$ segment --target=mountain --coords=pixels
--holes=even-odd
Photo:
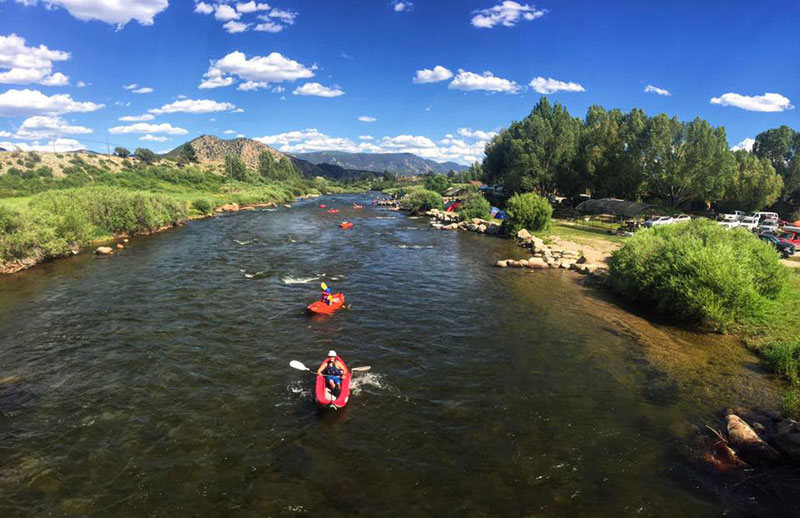
[[[259,157],[262,152],[267,151],[278,161],[286,155],[277,150],[255,140],[240,138],[225,140],[209,135],[203,135],[180,146],[167,153],[166,157],[177,157],[181,148],[187,145],[193,147],[197,160],[201,163],[224,163],[225,157],[230,154],[239,156],[249,168],[257,170],[259,165]]]
[[[420,157],[411,153],[351,153],[336,151],[319,151],[321,152],[301,153],[294,154],[295,157],[309,162],[313,164],[330,164],[339,166],[347,169],[369,171],[381,173],[386,170],[404,176],[421,175],[429,172],[440,173],[446,173],[451,170],[462,171],[468,167],[451,162],[440,163]]]

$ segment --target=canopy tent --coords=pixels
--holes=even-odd
[[[653,207],[652,205],[642,203],[610,198],[603,199],[589,199],[579,204],[575,209],[582,214],[607,214],[630,218],[639,216]]]
[[[503,220],[507,219],[507,214],[503,211],[496,207],[491,207],[491,209],[490,213],[491,217],[501,220]]]

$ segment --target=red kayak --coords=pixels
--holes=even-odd
[[[318,206],[322,209],[326,208],[327,206],[325,204],[321,204]]]
[[[344,373],[342,377],[341,388],[338,394],[333,394],[327,386],[326,381],[326,377],[322,375],[317,375],[315,387],[315,399],[319,408],[339,409],[344,407],[349,400],[350,390],[351,373],[341,358],[336,355],[336,359],[344,368]],[[327,362],[327,357],[321,364],[323,367]]]
[[[343,293],[338,293],[331,296],[331,304],[327,304],[321,300],[314,302],[307,307],[307,310],[312,313],[319,314],[332,314],[343,306],[345,299]]]
[[[339,224],[340,228],[345,229],[349,229],[353,227],[354,225],[354,223],[346,221],[343,222]]]
[[[331,209],[326,212],[333,214],[338,213],[339,213],[339,210],[337,209]]]

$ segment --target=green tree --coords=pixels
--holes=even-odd
[[[459,214],[463,220],[469,220],[474,218],[487,219],[490,217],[491,206],[489,202],[485,199],[483,195],[477,192],[474,192],[467,195],[459,209]]]
[[[176,162],[180,165],[183,165],[197,162],[197,158],[196,153],[193,146],[189,143],[185,143],[178,149]]]
[[[443,202],[441,195],[437,192],[429,190],[419,190],[405,196],[401,201],[402,208],[415,213],[421,213],[433,209],[441,209]]]
[[[773,204],[780,196],[783,186],[783,178],[778,175],[768,159],[758,157],[744,150],[740,150],[734,153],[736,161],[736,168],[729,183],[726,187],[725,205],[731,209],[738,209],[748,211],[758,211]]]
[[[783,178],[784,186],[782,197],[785,201],[793,197],[797,198],[800,190],[800,133],[785,125],[778,128],[774,128],[763,132],[756,136],[752,151],[758,157],[768,159],[777,173]]]
[[[238,155],[228,154],[225,158],[225,171],[227,176],[231,179],[244,182],[247,181],[247,169],[245,163]]]
[[[150,165],[158,161],[159,157],[154,152],[149,149],[145,148],[137,148],[134,153],[135,157],[143,162],[148,165]]]
[[[276,173],[277,165],[271,153],[267,151],[262,151],[259,157],[259,173],[264,179],[269,180],[276,180]]]
[[[116,147],[114,151],[115,155],[121,158],[127,158],[130,156],[130,152],[127,148],[121,147]]]
[[[549,202],[544,198],[534,193],[516,193],[508,201],[506,207],[506,211],[508,215],[507,225],[512,235],[516,235],[519,230],[524,229],[535,232],[547,232],[550,228],[553,209]]]
[[[430,173],[425,175],[424,185],[426,190],[433,191],[442,194],[452,185],[445,175]]]

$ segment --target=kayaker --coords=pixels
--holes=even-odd
[[[333,393],[338,394],[340,390],[342,381],[342,377],[344,374],[344,366],[336,359],[337,355],[334,350],[329,350],[327,361],[320,366],[317,372],[318,375],[324,375],[326,378],[326,384]]]
[[[321,285],[322,291],[323,289],[321,300],[325,303],[329,305],[332,305],[331,291],[330,289],[325,282],[322,282]]]

